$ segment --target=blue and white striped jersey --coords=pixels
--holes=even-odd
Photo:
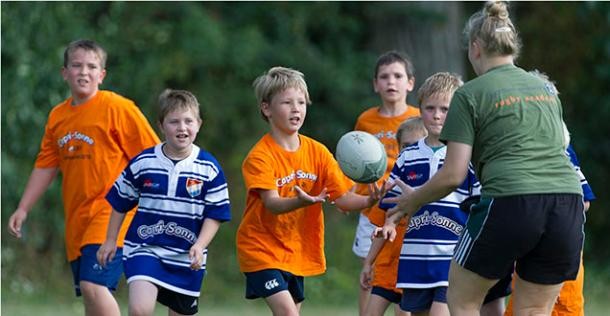
[[[162,143],[147,149],[131,160],[129,164],[116,181],[106,197],[113,208],[119,212],[126,212],[138,205],[137,211],[129,228],[124,243],[123,256],[125,272],[128,282],[135,280],[146,280],[173,291],[192,296],[199,296],[205,269],[207,248],[204,252],[204,260],[201,271],[194,271],[190,269],[189,251],[199,235],[204,220],[208,218],[220,221],[227,221],[231,219],[228,189],[224,174],[217,160],[209,153],[194,145],[191,155],[183,160],[175,163],[162,153]]]
[[[566,153],[575,169],[580,180],[580,182],[583,192],[583,197],[584,201],[591,201],[596,199],[596,198],[586,178],[581,170],[579,161],[575,152],[571,144],[566,148]]]
[[[466,179],[456,190],[440,200],[427,204],[415,213],[412,217],[404,237],[400,256],[396,288],[430,288],[442,286],[448,286],[448,274],[450,262],[457,242],[466,222],[467,214],[460,210],[459,205],[462,201],[471,196],[480,194],[481,187],[475,175],[471,164]],[[402,150],[394,166],[390,176],[392,180],[399,178],[413,188],[418,188],[430,179],[443,165],[446,153],[446,146],[435,151],[426,144],[424,138]],[[400,195],[401,189],[396,185],[385,197]],[[381,202],[380,208],[387,210],[395,205]]]

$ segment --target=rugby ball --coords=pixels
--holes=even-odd
[[[387,157],[384,145],[374,136],[369,133],[361,131],[351,131],[342,136],[338,141],[336,150],[335,157],[340,167],[344,174],[354,181],[360,183],[373,183],[380,179],[384,174],[387,167]]]

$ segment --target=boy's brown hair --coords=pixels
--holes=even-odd
[[[178,109],[183,110],[192,110],[195,114],[201,124],[202,120],[200,114],[199,104],[195,96],[191,92],[184,90],[180,90],[166,89],[160,94],[159,99],[159,107],[158,122],[162,124],[165,117],[171,112]]]
[[[382,66],[388,65],[397,62],[403,64],[405,71],[407,75],[408,79],[413,79],[415,74],[415,70],[413,65],[409,58],[406,54],[396,51],[389,51],[378,57],[375,68],[374,77],[372,78],[376,79],[380,68]]]
[[[307,104],[311,104],[311,102],[303,73],[294,69],[283,67],[274,67],[254,80],[253,85],[259,108],[264,103],[271,103],[272,98],[277,94],[289,88],[294,88],[302,91],[305,97]],[[265,122],[269,120],[264,114],[261,108],[260,113]]]
[[[69,60],[72,53],[78,49],[83,49],[87,51],[92,51],[97,54],[100,60],[101,68],[105,69],[107,57],[107,53],[99,44],[94,41],[86,39],[81,39],[72,42],[67,46],[64,52],[64,57],[63,66],[68,67]]]

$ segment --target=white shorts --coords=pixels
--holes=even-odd
[[[376,226],[372,224],[366,216],[361,213],[360,212],[359,219],[352,250],[358,257],[365,258],[369,251],[372,242],[371,237]]]

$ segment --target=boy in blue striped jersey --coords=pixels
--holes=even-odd
[[[451,259],[456,245],[467,218],[467,214],[459,209],[459,204],[468,197],[480,194],[480,185],[470,167],[467,177],[458,189],[441,199],[426,205],[413,215],[403,241],[398,269],[397,287],[404,289],[400,305],[401,309],[416,314],[449,315],[446,299],[446,292],[448,285],[448,273]],[[390,181],[400,179],[415,189],[424,184],[442,167],[446,152],[446,147],[439,139],[453,93],[463,84],[459,76],[448,73],[436,73],[427,79],[418,92],[421,115],[425,127],[428,132],[428,136],[402,150],[391,172]],[[400,195],[400,187],[396,185],[384,198]],[[386,210],[394,206],[381,201],[380,207]],[[394,223],[386,219],[385,227]]]
[[[208,152],[193,144],[202,123],[197,100],[193,94],[187,91],[167,89],[160,96],[159,127],[165,137],[165,142],[145,150],[131,161],[109,191],[106,198],[113,208],[108,228],[106,240],[97,253],[98,262],[103,266],[114,257],[118,232],[126,212],[138,205],[137,211],[126,235],[123,253],[124,270],[129,287],[129,315],[153,315],[156,301],[168,307],[170,315],[192,315],[197,313],[201,284],[206,271],[207,247],[217,232],[221,223],[231,219],[228,190],[224,174],[217,160]]]

